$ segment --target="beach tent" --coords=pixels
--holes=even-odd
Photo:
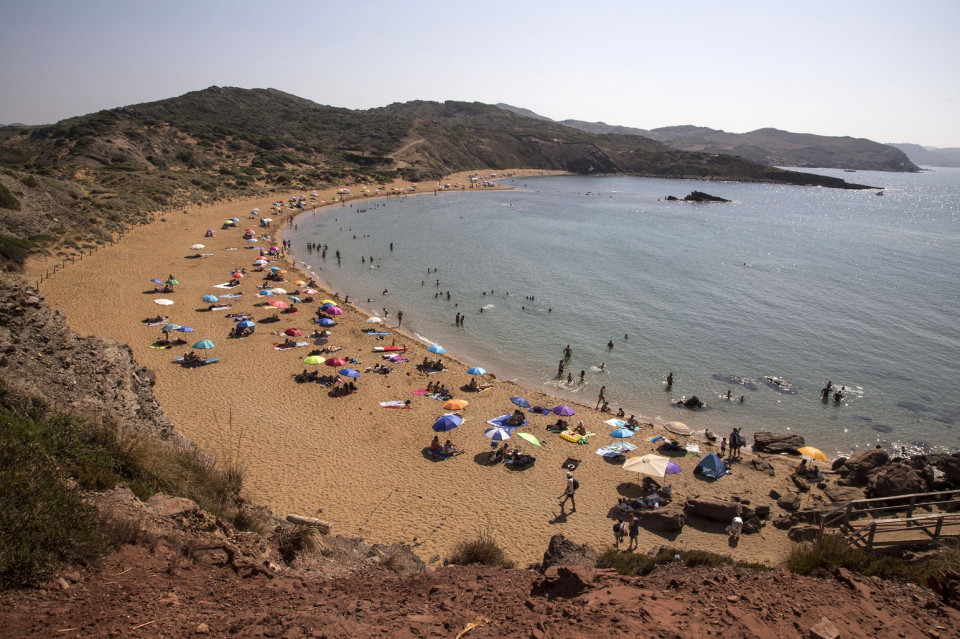
[[[714,453],[708,453],[699,462],[694,471],[695,474],[700,474],[716,480],[728,472],[725,463]]]

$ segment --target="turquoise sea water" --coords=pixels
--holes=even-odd
[[[879,444],[899,450],[960,450],[960,326],[960,169],[938,169],[920,174],[818,172],[885,188],[883,193],[799,187],[618,177],[539,177],[511,181],[516,191],[464,191],[355,202],[303,214],[286,233],[295,255],[333,289],[372,313],[404,311],[404,328],[441,345],[468,365],[479,365],[498,376],[592,405],[602,384],[612,405],[650,421],[681,420],[695,429],[794,432],[831,455]],[[666,195],[682,196],[697,189],[732,200],[731,204],[693,204],[661,201]],[[820,402],[820,390],[828,380],[848,390],[841,404]],[[671,406],[672,399],[696,394],[708,407],[697,412]],[[566,367],[575,380],[555,379],[565,345],[574,351]],[[791,395],[765,381],[766,377],[783,378],[797,390]],[[305,248],[309,241],[329,245],[326,260]],[[662,382],[672,370],[675,384],[668,392]],[[464,328],[454,326],[456,312],[465,314]],[[734,402],[721,397],[730,389]],[[576,383],[582,369],[586,383]]]

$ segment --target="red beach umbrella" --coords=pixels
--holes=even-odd
[[[269,305],[279,309],[287,309],[288,305],[284,302],[279,300],[270,300],[266,303]]]
[[[303,336],[303,331],[299,329],[295,328],[289,328],[282,332],[288,336],[294,337],[298,337]]]
[[[346,365],[348,363],[343,358],[337,357],[328,359],[323,363],[329,366],[338,367]]]

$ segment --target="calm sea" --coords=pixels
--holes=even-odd
[[[817,171],[884,188],[884,192],[619,177],[538,177],[506,182],[517,190],[451,192],[355,202],[302,214],[284,236],[292,240],[295,255],[336,291],[373,313],[404,311],[404,326],[471,365],[482,366],[499,377],[593,405],[602,385],[611,404],[648,421],[683,421],[695,429],[794,432],[831,455],[879,445],[911,451],[960,451],[960,325],[960,169],[939,169],[918,174]],[[732,200],[728,205],[663,202],[665,195],[683,196],[697,189]],[[840,404],[819,400],[826,381],[846,388]],[[695,394],[707,405],[696,412],[672,406],[671,400]],[[555,377],[567,343],[574,351],[561,380]],[[309,241],[329,245],[326,260],[305,248]],[[458,311],[466,316],[462,329],[453,322]],[[663,380],[672,371],[674,386],[666,391]],[[785,380],[779,387],[766,378]]]

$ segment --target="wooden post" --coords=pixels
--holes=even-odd
[[[940,514],[937,519],[937,523],[936,523],[934,535],[934,539],[938,539],[941,535],[944,518],[944,514]]]
[[[913,494],[910,498],[906,516],[909,521],[913,516],[916,505],[916,501],[917,495]],[[907,524],[908,528],[910,526],[910,522],[908,521]]]
[[[869,550],[872,551],[873,549],[873,545],[877,526],[876,521],[870,525],[870,532],[867,539],[867,545]]]

